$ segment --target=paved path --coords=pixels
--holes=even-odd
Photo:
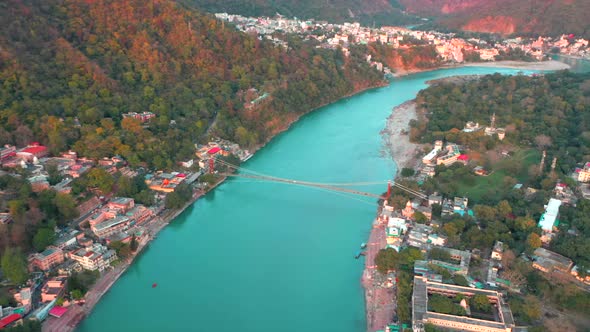
[[[387,287],[383,285],[386,280],[385,276],[381,275],[376,269],[374,261],[378,251],[386,247],[386,233],[384,224],[378,224],[372,228],[367,247],[365,259],[365,270],[363,274],[362,282],[365,289],[367,331],[373,331],[382,330],[388,324],[392,323],[396,308],[396,290],[395,285],[392,287]]]

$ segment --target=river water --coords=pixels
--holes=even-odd
[[[145,251],[104,297],[78,329],[85,332],[128,331],[240,331],[248,332],[295,331],[322,331],[357,332],[365,330],[364,299],[360,281],[364,262],[353,258],[361,243],[367,239],[376,210],[375,199],[350,196],[290,185],[254,182],[250,180],[231,179],[196,202],[161,232]],[[419,90],[426,87],[425,81],[453,75],[499,73],[516,74],[516,70],[506,69],[467,67],[434,71],[394,79],[389,86],[365,92],[327,106],[304,117],[289,130],[278,136],[243,166],[262,173],[281,177],[320,182],[370,182],[391,180],[397,167],[382,151],[381,131],[393,107],[413,98]],[[385,184],[357,188],[378,194],[387,190]]]

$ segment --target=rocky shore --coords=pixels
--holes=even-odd
[[[386,126],[381,132],[386,153],[395,161],[399,172],[402,168],[407,167],[412,168],[416,166],[416,156],[420,151],[420,145],[410,142],[409,136],[410,126],[410,121],[417,119],[416,105],[413,99],[404,103],[394,108],[391,114],[387,120]]]

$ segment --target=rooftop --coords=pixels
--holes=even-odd
[[[130,221],[128,220],[130,219],[125,216],[117,216],[116,218],[110,219],[107,220],[94,226],[95,231],[99,232],[106,229],[125,222]]]
[[[536,263],[550,270],[550,269],[557,268],[563,270],[569,270],[573,264],[572,260],[566,257],[552,251],[542,248],[538,248],[534,251],[535,261]]]

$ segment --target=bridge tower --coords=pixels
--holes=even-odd
[[[392,187],[391,181],[388,181],[388,185],[387,192],[386,200],[388,200],[391,196],[391,185]]]
[[[212,174],[214,173],[215,169],[215,162],[214,158],[210,158],[212,159],[209,159],[209,173]]]

